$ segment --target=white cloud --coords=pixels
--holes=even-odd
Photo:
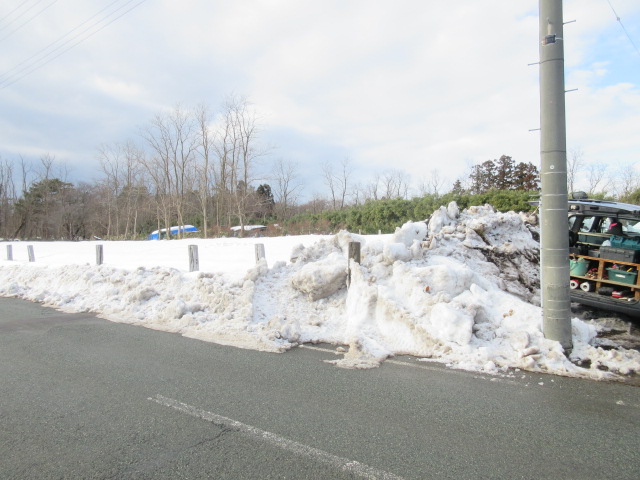
[[[468,164],[508,154],[518,161],[539,163],[539,135],[528,131],[539,126],[538,67],[526,65],[538,61],[538,3],[461,0],[450,4],[412,0],[386,1],[241,0],[233,2],[181,1],[146,2],[53,61],[0,92],[0,148],[4,157],[33,151],[35,145],[43,151],[65,152],[77,159],[93,158],[97,145],[137,136],[138,127],[161,109],[180,103],[191,105],[208,101],[215,109],[228,93],[246,95],[263,115],[266,141],[278,140],[277,156],[316,163],[322,155],[347,155],[365,176],[372,169],[400,168],[419,178],[437,168],[450,181],[465,173]],[[597,0],[565,0],[565,20],[579,20],[565,27],[567,88],[580,88],[567,96],[568,145],[581,148],[589,158],[604,160],[613,151],[617,162],[635,160],[640,147],[632,131],[637,122],[638,78],[627,73],[637,69],[638,60],[627,56],[630,46],[607,3]],[[0,75],[104,8],[101,3],[74,1],[55,4],[42,16],[0,44]],[[616,10],[639,43],[640,6],[632,0],[616,0]],[[19,4],[19,0],[9,0],[0,4],[0,18]]]

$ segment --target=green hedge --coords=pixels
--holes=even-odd
[[[528,202],[536,192],[510,191],[493,190],[485,193],[472,195],[462,194],[428,195],[409,200],[395,199],[368,201],[365,204],[340,210],[330,210],[315,214],[304,214],[298,215],[285,222],[285,228],[288,233],[329,233],[342,229],[370,234],[374,234],[380,231],[384,233],[392,233],[395,229],[408,221],[418,221],[427,219],[431,214],[441,206],[445,206],[455,200],[461,209],[474,205],[491,204],[497,211],[530,211],[534,208]]]

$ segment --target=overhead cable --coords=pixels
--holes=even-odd
[[[36,6],[44,0],[37,0],[25,10],[23,11],[16,17],[5,25],[1,27],[0,26],[0,30],[5,29],[17,21],[23,16]],[[12,10],[5,18],[6,18],[18,9],[22,7],[26,2],[21,3],[16,9]]]
[[[23,6],[29,2],[29,0],[24,0],[24,1],[12,10],[5,15],[4,17],[0,18],[0,24],[10,17],[13,13],[20,9]],[[1,30],[7,26],[4,27],[0,26],[0,30]]]
[[[0,43],[12,35],[34,19],[40,15],[46,10],[58,1],[59,0],[53,0],[52,2],[48,4],[34,15],[26,20],[24,22],[4,36],[0,38]]]
[[[3,77],[15,76],[16,74],[9,75],[9,74],[36,57],[42,54],[42,58],[33,62],[36,63],[42,60],[76,38],[80,35],[101,22],[117,11],[117,9],[113,12],[102,19],[89,26],[84,31],[79,33],[67,41],[58,46],[48,53],[45,52],[82,27],[97,17],[112,6],[121,0],[115,0],[91,17],[75,27],[71,30],[24,60],[16,65],[14,67],[0,75],[0,84],[8,79]],[[134,0],[128,0],[122,7],[129,3],[130,3]],[[31,65],[27,65],[22,70],[29,69]]]
[[[78,26],[51,44],[47,47],[0,76],[0,89],[3,89],[15,83],[36,70],[46,65],[71,49],[102,30],[146,1],[147,0],[141,0],[114,18],[109,18],[135,0],[128,0],[126,3],[120,6],[102,18],[90,25],[69,39],[57,46],[47,53],[41,54],[48,49],[97,16],[100,12]],[[40,55],[41,57],[30,62],[28,61]],[[112,5],[117,2],[113,2],[106,7],[101,12]],[[70,43],[77,39],[76,43]],[[14,73],[9,73],[15,70],[18,70]]]
[[[613,6],[610,0],[607,0],[608,3],[611,8],[611,9],[616,17],[616,19],[620,25],[633,47],[640,56],[640,50],[632,38],[622,22],[621,18],[619,16]]]

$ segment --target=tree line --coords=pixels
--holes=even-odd
[[[64,165],[47,154],[36,164],[21,158],[15,162],[0,158],[0,238],[45,239],[85,239],[94,237],[114,239],[141,239],[152,231],[174,225],[195,224],[205,237],[227,235],[232,225],[278,224],[270,228],[279,233],[327,233],[342,227],[365,233],[389,232],[405,221],[426,218],[441,205],[455,199],[462,206],[489,203],[499,210],[527,210],[528,195],[539,190],[539,172],[533,164],[513,161],[507,154],[471,167],[468,176],[458,179],[448,190],[437,169],[413,191],[409,175],[393,168],[377,174],[366,184],[354,182],[354,168],[348,159],[322,165],[322,179],[326,189],[325,194],[315,193],[300,202],[303,187],[297,164],[280,159],[273,163],[269,175],[259,174],[257,166],[268,153],[261,142],[259,118],[247,100],[240,97],[228,97],[215,115],[205,104],[190,109],[178,105],[170,111],[158,114],[139,131],[139,143],[130,140],[100,146],[97,153],[100,167],[99,178],[92,182],[71,183]],[[625,200],[633,199],[635,190],[628,188]],[[579,161],[568,164],[578,173]]]

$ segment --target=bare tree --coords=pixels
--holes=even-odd
[[[216,137],[215,148],[218,158],[218,174],[216,180],[218,194],[222,197],[229,223],[233,215],[241,226],[240,235],[244,233],[244,226],[250,212],[257,200],[254,189],[250,186],[255,179],[254,170],[258,159],[263,153],[258,147],[258,137],[259,131],[256,112],[250,107],[247,99],[240,97],[229,97],[223,107],[222,121],[220,127],[220,131]]]
[[[165,228],[170,229],[171,219],[174,215],[179,225],[184,225],[184,216],[189,185],[189,173],[193,166],[196,148],[198,144],[197,125],[190,113],[178,105],[169,113],[156,115],[148,128],[142,133],[153,154],[151,165],[147,163],[147,170],[156,180],[156,186],[162,190],[162,195],[169,195],[165,200],[172,200],[174,205],[166,201],[162,203]],[[182,232],[178,231],[178,236],[182,237]]]
[[[346,202],[350,185],[349,181],[352,171],[349,159],[345,158],[339,164],[338,172],[336,173],[332,164],[328,162],[325,162],[322,167],[325,184],[326,184],[330,192],[333,209],[343,209],[346,204]]]
[[[445,180],[440,176],[440,171],[437,169],[435,169],[430,171],[429,178],[421,182],[418,188],[421,195],[435,195],[437,198],[440,194],[440,191],[445,184]]]
[[[352,206],[358,206],[366,201],[367,197],[367,189],[359,183],[355,183],[357,184],[352,185],[351,192],[352,190]]]
[[[123,144],[119,143],[99,146],[98,157],[104,178],[104,203],[106,207],[106,236],[118,236],[123,235],[125,239],[133,237],[137,229],[137,224],[139,209],[139,203],[146,190],[143,186],[140,178],[142,166],[144,165],[143,153],[132,141],[128,141]]]
[[[622,198],[630,196],[632,193],[640,188],[640,177],[633,164],[629,163],[622,165],[618,168],[616,178],[616,194],[618,198]]]
[[[210,168],[214,146],[214,136],[212,130],[209,125],[211,118],[207,107],[205,104],[198,106],[194,113],[198,127],[198,142],[199,146],[198,151],[200,161],[197,165],[196,169],[198,176],[196,182],[203,221],[202,229],[205,239],[208,235],[208,209],[209,199],[211,191],[210,186]]]
[[[46,153],[40,158],[40,162],[42,167],[41,179],[47,180],[51,178],[51,174],[53,169],[53,165],[55,161],[55,157],[48,153]]]
[[[226,121],[228,116],[224,114],[219,125],[213,146],[217,157],[217,161],[212,170],[215,196],[215,212],[216,224],[219,228],[222,224],[230,225],[229,211],[230,199],[232,188],[230,181],[231,176],[230,172],[232,167],[234,143],[232,139],[233,135],[233,129],[230,121]]]
[[[121,189],[121,148],[118,143],[113,145],[101,145],[98,150],[98,159],[102,172],[105,176],[104,183],[106,194],[104,200],[107,208],[106,235],[109,236],[119,231],[119,218],[117,206],[117,198]]]
[[[142,180],[142,168],[144,164],[144,153],[132,141],[128,141],[121,146],[123,163],[122,178],[123,184],[118,198],[117,205],[119,210],[124,218],[124,229],[122,233],[125,239],[134,237],[137,231],[138,219],[142,200],[147,196],[147,191]]]
[[[312,195],[312,199],[304,205],[301,206],[302,209],[311,213],[316,214],[329,209],[330,205],[327,199],[323,197],[320,193],[314,192]]]
[[[578,176],[582,170],[584,163],[583,152],[579,149],[574,149],[569,152],[567,159],[567,184],[569,193],[576,191],[576,188],[575,188]]]
[[[428,180],[431,192],[437,197],[440,195],[440,192],[446,181],[441,177],[438,169],[431,169],[430,176]]]
[[[597,193],[605,191],[608,188],[610,181],[607,177],[606,164],[598,163],[593,163],[588,166],[587,173],[588,180],[589,184],[589,189],[588,193],[590,197]]]
[[[322,166],[322,170],[325,183],[329,190],[330,196],[331,202],[332,200],[333,209],[337,209],[337,180],[334,172],[333,165],[329,162],[324,162]]]
[[[388,199],[397,198],[405,198],[408,196],[409,182],[409,178],[407,174],[399,170],[393,169],[384,172],[382,178],[384,193],[384,197]]]
[[[380,173],[376,173],[372,181],[367,185],[366,190],[366,199],[379,200]]]
[[[23,156],[20,156],[20,172],[21,186],[21,190],[23,194],[27,191],[32,181],[30,178],[33,173],[31,165]]]
[[[14,206],[16,199],[16,193],[13,175],[13,165],[7,160],[0,160],[0,236],[4,237],[9,235],[10,230],[13,230],[12,221]]]
[[[299,182],[298,168],[296,164],[288,160],[278,159],[274,168],[274,180],[275,186],[274,197],[279,218],[286,219],[289,217],[289,211],[292,205],[296,203],[298,196],[298,191],[301,186]]]
[[[343,158],[340,163],[340,175],[338,179],[338,182],[340,190],[340,210],[346,206],[346,203],[350,186],[349,179],[352,173],[351,161],[347,158]]]

